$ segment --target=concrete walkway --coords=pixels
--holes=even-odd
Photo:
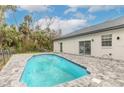
[[[61,87],[61,86],[68,87],[99,87],[97,86],[104,87],[109,87],[124,86],[124,61],[118,61],[102,59],[95,58],[91,57],[79,56],[67,54],[57,54],[59,55],[69,59],[83,66],[87,67],[88,70],[91,74],[87,76],[74,80],[69,82],[58,85],[56,86]],[[25,87],[25,85],[19,82],[20,78],[25,66],[27,61],[31,56],[36,55],[34,54],[15,54],[17,55],[13,55],[7,64],[2,70],[0,73],[0,86],[3,87]]]

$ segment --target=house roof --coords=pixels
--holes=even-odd
[[[71,33],[67,34],[55,39],[55,40],[59,40],[73,37],[85,35],[95,33],[106,31],[112,30],[115,29],[124,28],[124,15],[123,17],[119,17],[119,18],[113,20],[109,20],[103,23],[102,23],[95,25],[87,27],[77,31],[75,31]]]

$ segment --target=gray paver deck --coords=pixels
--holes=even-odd
[[[82,77],[78,79],[65,83],[56,86],[61,87],[95,87],[115,87],[124,86],[124,61],[120,61],[104,59],[96,58],[92,57],[82,56],[67,54],[57,53],[57,55],[59,55],[71,60],[74,62],[86,67],[87,67],[87,69],[91,74],[87,75],[89,76]],[[35,54],[15,54],[17,55],[13,55],[7,64],[2,70],[0,73],[0,86],[3,87],[24,87],[27,86],[19,82],[19,80],[26,64],[27,60]]]

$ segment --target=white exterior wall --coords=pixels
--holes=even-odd
[[[124,29],[117,29],[119,30],[114,30],[103,32],[96,33],[82,36],[72,37],[74,38],[69,38],[61,40],[58,40],[54,41],[54,52],[60,52],[60,42],[64,43],[63,44],[63,52],[68,53],[75,54],[79,54],[79,41],[83,41],[90,40],[94,39],[93,43],[91,40],[91,56],[102,57],[112,57],[114,59],[119,59],[124,60]],[[112,47],[105,47],[101,46],[101,35],[105,35],[108,34],[112,34]],[[112,53],[112,56],[107,56],[105,55],[109,55],[109,53]],[[118,41],[117,38],[119,35],[120,39]]]

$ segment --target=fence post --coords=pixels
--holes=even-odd
[[[5,53],[7,57],[7,61],[9,57],[9,55],[8,50],[6,48],[6,53]]]
[[[5,65],[5,59],[4,50],[2,50],[3,60]]]
[[[11,52],[9,48],[8,50],[9,58],[11,56]]]

